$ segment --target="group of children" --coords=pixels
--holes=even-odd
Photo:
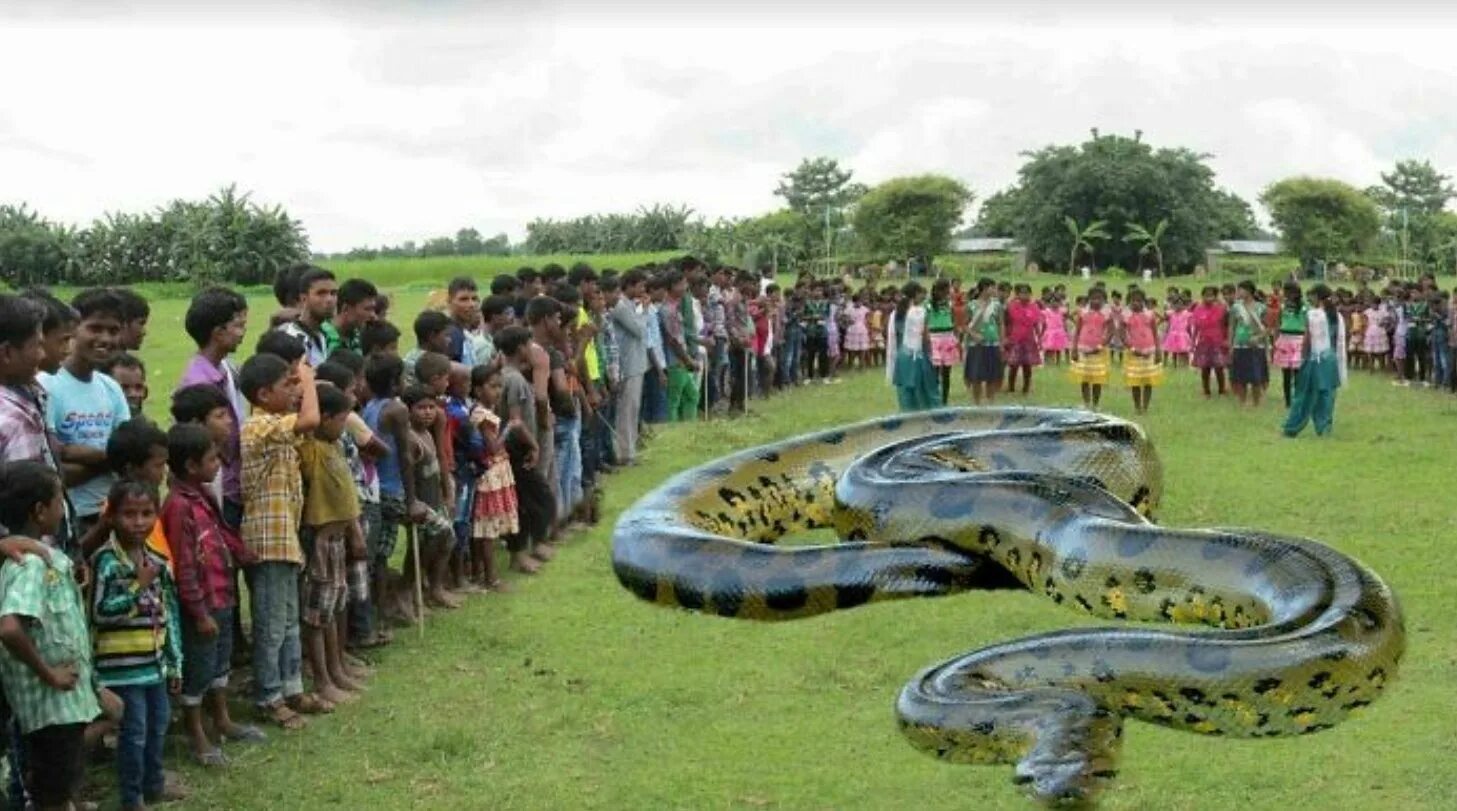
[[[684,298],[687,282],[700,280],[702,267],[686,259],[671,266],[599,274],[589,266],[529,268],[494,278],[484,301],[468,276],[452,280],[441,303],[414,316],[410,350],[388,318],[390,301],[365,279],[338,280],[326,269],[304,264],[280,272],[274,291],[280,305],[246,361],[236,366],[249,324],[248,299],[225,286],[202,289],[189,304],[183,326],[197,347],[169,400],[172,425],[165,430],[142,412],[150,394],[139,351],[150,315],[145,300],[124,289],[87,289],[67,303],[42,290],[0,296],[0,673],[7,705],[11,807],[74,808],[88,756],[114,753],[121,805],[130,810],[180,797],[186,792],[163,767],[162,742],[176,704],[192,758],[205,767],[227,766],[226,746],[267,740],[264,730],[231,717],[228,692],[233,665],[250,662],[252,702],[259,720],[289,731],[360,696],[372,671],[358,652],[390,642],[389,625],[416,623],[422,610],[457,608],[465,594],[511,590],[498,571],[498,548],[511,570],[531,576],[555,556],[560,539],[597,520],[601,476],[636,461],[645,414],[643,387],[649,376],[690,416],[698,402],[689,370],[701,357],[682,325],[702,323]],[[719,299],[731,358],[749,353],[747,299]],[[648,320],[661,304],[676,304],[676,332]]]

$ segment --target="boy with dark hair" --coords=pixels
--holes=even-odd
[[[305,722],[298,712],[322,712],[329,708],[316,697],[304,695],[300,665],[298,577],[303,561],[298,535],[302,502],[299,443],[319,426],[320,418],[312,368],[306,364],[291,364],[276,356],[261,353],[247,360],[240,373],[240,388],[254,408],[241,431],[243,512],[241,538],[259,562],[248,570],[254,644],[255,704],[267,719],[287,729],[297,729]]]
[[[43,288],[33,288],[21,294],[22,298],[37,305],[44,314],[41,326],[44,355],[39,364],[40,371],[55,374],[68,354],[79,316],[70,305],[62,301]]]
[[[298,316],[299,277],[312,266],[306,263],[298,263],[281,269],[275,275],[272,290],[280,307],[270,319],[269,329],[273,329],[294,320]]]
[[[99,288],[81,292],[72,302],[80,318],[70,354],[56,374],[41,374],[39,380],[49,396],[46,410],[47,424],[61,443],[60,457],[71,503],[77,517],[76,531],[82,534],[99,520],[101,504],[114,479],[106,460],[106,444],[113,430],[130,417],[130,409],[121,388],[100,369],[117,351],[125,307],[120,296],[112,289]]]
[[[36,383],[36,374],[44,356],[42,322],[47,313],[32,297],[0,294],[0,462],[29,460],[43,462],[59,474],[60,467],[46,422],[43,395]]]
[[[328,348],[331,353],[342,347],[361,353],[361,332],[364,327],[376,320],[379,295],[377,288],[370,281],[355,278],[347,280],[340,285],[337,292],[337,311],[332,322],[332,330],[325,330],[331,337]]]
[[[381,352],[398,355],[398,344],[401,333],[394,325],[387,321],[377,320],[364,326],[360,332],[360,353],[366,357]]]
[[[448,313],[451,323],[446,354],[450,360],[470,366],[475,366],[474,347],[470,336],[479,328],[481,317],[480,302],[477,284],[472,277],[460,276],[451,280],[448,287]]]
[[[449,358],[450,346],[450,334],[452,322],[446,314],[431,310],[424,310],[416,318],[413,325],[413,330],[418,346],[403,357],[405,373],[405,385],[412,385],[416,378],[415,365],[424,353],[433,351]]]
[[[147,326],[150,316],[150,306],[145,298],[129,288],[119,286],[112,288],[121,299],[124,307],[122,315],[122,328],[119,344],[122,351],[133,352],[140,351],[147,332]]]
[[[230,403],[216,387],[204,383],[178,389],[173,395],[171,414],[176,424],[196,424],[205,428],[217,444],[219,455],[225,462],[221,474],[207,482],[206,489],[212,494],[229,525],[236,532],[236,524],[241,521],[241,497],[226,495],[224,484],[228,474],[226,463],[228,456],[222,449],[234,447],[239,429]]]
[[[230,438],[219,445],[224,467],[216,485],[221,495],[223,516],[235,530],[240,525],[242,513],[242,498],[240,486],[241,464],[239,432],[246,415],[243,398],[238,382],[238,371],[228,358],[240,347],[246,332],[248,313],[248,301],[234,289],[213,285],[200,291],[193,298],[184,317],[184,327],[199,349],[185,367],[178,384],[178,393],[189,387],[201,385],[211,387],[224,397],[232,413],[232,432]]]
[[[522,371],[531,369],[533,343],[531,331],[522,326],[511,326],[497,334],[497,347],[502,360],[502,390],[498,407],[498,415],[503,425],[500,431],[502,438],[517,437],[514,441],[526,447],[525,467],[535,470],[542,455],[538,441],[538,412],[534,387]],[[542,560],[532,554],[530,533],[522,531],[507,538],[508,551],[511,555],[511,569],[526,574],[534,574],[539,568]],[[535,483],[547,489],[545,479],[536,471],[538,478]],[[536,516],[549,526],[550,522],[543,516]],[[546,539],[544,531],[537,540]],[[547,501],[553,501],[548,493]]]
[[[427,510],[422,519],[416,522],[419,535],[419,561],[407,553],[404,574],[406,584],[414,581],[413,567],[419,566],[424,579],[427,603],[440,608],[456,608],[460,606],[458,599],[446,589],[445,578],[455,541],[448,503],[451,493],[444,474],[444,466],[449,462],[439,454],[436,439],[440,432],[441,411],[438,395],[420,384],[406,388],[401,398],[410,415],[410,433],[408,440],[414,447],[415,464],[404,474],[414,478],[414,492],[419,501]]]
[[[643,380],[649,369],[645,315],[638,305],[644,294],[645,277],[639,270],[629,270],[621,279],[622,291],[610,313],[612,330],[616,338],[620,381],[616,406],[616,437],[615,456],[620,464],[634,464],[637,447],[637,433],[641,409]]]
[[[230,716],[227,697],[233,642],[231,630],[237,608],[236,567],[250,565],[254,559],[237,534],[224,520],[209,491],[222,466],[215,435],[204,425],[181,420],[168,433],[168,466],[172,474],[160,519],[165,534],[176,539],[174,569],[180,608],[183,660],[180,701],[193,758],[202,766],[217,767],[228,763],[220,748],[222,741],[261,741],[267,738],[258,728],[234,723]],[[204,726],[204,711],[213,723],[213,734],[210,738]],[[217,408],[227,410],[226,402]]]
[[[330,321],[335,316],[337,304],[337,286],[334,274],[326,269],[311,266],[299,275],[297,283],[298,299],[298,313],[296,319],[282,325],[278,330],[295,337],[302,342],[309,365],[316,367],[325,360],[332,344],[337,345],[339,338]]]
[[[255,345],[255,354],[269,354],[279,357],[291,365],[297,364],[306,358],[306,350],[302,341],[297,337],[281,330],[272,330],[261,335]]]
[[[144,363],[140,359],[126,351],[118,353],[108,362],[101,367],[101,371],[111,376],[121,388],[130,410],[130,416],[135,417],[143,416],[144,404],[149,394]]]
[[[368,527],[366,542],[370,563],[371,589],[376,607],[395,613],[397,617],[408,620],[413,618],[413,606],[409,599],[394,599],[390,589],[389,560],[393,554],[401,522],[408,520],[413,523],[424,519],[429,513],[415,498],[414,479],[405,473],[415,466],[414,450],[410,440],[409,410],[399,399],[404,364],[397,355],[383,353],[370,356],[366,361],[364,373],[371,397],[363,411],[366,424],[385,445],[387,452],[375,462],[380,498],[380,520],[378,528]]]
[[[514,298],[514,295],[521,285],[521,281],[509,274],[499,274],[492,279],[490,286],[490,292],[491,296],[500,296],[502,295]]]

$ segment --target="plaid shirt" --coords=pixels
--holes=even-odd
[[[197,621],[217,610],[236,606],[237,598],[234,592],[234,568],[236,564],[251,562],[251,557],[235,531],[226,525],[216,503],[205,491],[195,485],[174,479],[169,486],[160,521],[168,538],[173,540],[173,562],[179,602],[182,610]]]
[[[96,697],[91,645],[80,589],[75,581],[70,560],[63,555],[53,555],[50,564],[33,555],[26,555],[22,564],[6,561],[0,571],[0,615],[16,615],[24,620],[27,633],[41,658],[52,667],[70,663],[75,666],[78,678],[75,688],[68,691],[56,690],[43,683],[32,669],[0,646],[0,678],[7,698],[24,735],[49,726],[91,722],[101,713]]]
[[[293,414],[281,415],[255,411],[245,423],[241,433],[242,474],[241,479],[244,502],[244,518],[240,531],[244,543],[260,562],[285,562],[303,565],[303,558],[298,538],[303,498],[299,448],[301,438],[294,430],[297,417]]]
[[[50,432],[45,419],[47,394],[43,388],[37,384],[23,387],[0,384],[0,461],[38,461],[46,464],[58,473],[62,473],[58,460],[58,442]],[[65,502],[65,518],[59,534],[69,540],[73,509],[68,497]]]

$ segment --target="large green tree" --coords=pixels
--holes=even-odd
[[[1384,229],[1398,249],[1405,243],[1407,257],[1424,264],[1435,264],[1450,253],[1441,249],[1445,239],[1441,215],[1447,203],[1457,195],[1449,176],[1440,173],[1427,161],[1404,160],[1396,163],[1392,171],[1381,174],[1382,185],[1367,188],[1366,193],[1382,209]]]
[[[870,253],[931,257],[946,250],[966,208],[975,197],[959,180],[945,176],[928,174],[890,179],[868,191],[856,205],[853,216],[854,230],[866,249]]]
[[[784,199],[788,208],[809,218],[824,218],[826,208],[833,210],[845,209],[868,191],[864,185],[853,181],[853,171],[840,166],[837,160],[827,157],[804,158],[795,170],[782,175],[774,194]]]
[[[1131,225],[1169,221],[1159,243],[1164,262],[1168,267],[1187,269],[1203,261],[1205,250],[1218,239],[1245,238],[1256,229],[1250,207],[1240,198],[1215,186],[1213,170],[1206,164],[1209,156],[1181,148],[1156,148],[1142,141],[1141,132],[1132,137],[1094,133],[1089,140],[1077,146],[1053,145],[1026,154],[1015,185],[989,196],[978,215],[977,232],[985,235],[1014,237],[1029,250],[1029,258],[1047,267],[1062,264],[1074,249],[1076,240],[1065,224],[1068,217],[1079,223],[1104,222],[1110,234],[1124,235]],[[1135,268],[1142,245],[1111,239],[1097,248],[1103,263]]]
[[[1259,199],[1269,212],[1273,223],[1280,232],[1285,252],[1298,256],[1304,264],[1314,260],[1348,260],[1362,255],[1377,237],[1381,222],[1381,214],[1375,202],[1360,190],[1339,180],[1301,176],[1284,179],[1268,186]]]

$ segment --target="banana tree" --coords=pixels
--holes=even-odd
[[[1158,274],[1161,279],[1164,275],[1164,265],[1160,243],[1168,225],[1169,220],[1165,218],[1160,220],[1156,226],[1151,230],[1140,224],[1129,223],[1127,233],[1123,236],[1123,241],[1133,243],[1139,243],[1139,256],[1150,253],[1154,254],[1157,264]]]
[[[1076,258],[1079,248],[1085,248],[1093,265],[1096,271],[1095,250],[1091,240],[1105,240],[1112,237],[1105,229],[1107,222],[1103,220],[1094,221],[1081,228],[1072,216],[1066,216],[1063,221],[1073,240],[1069,262],[1069,277],[1075,272]]]

